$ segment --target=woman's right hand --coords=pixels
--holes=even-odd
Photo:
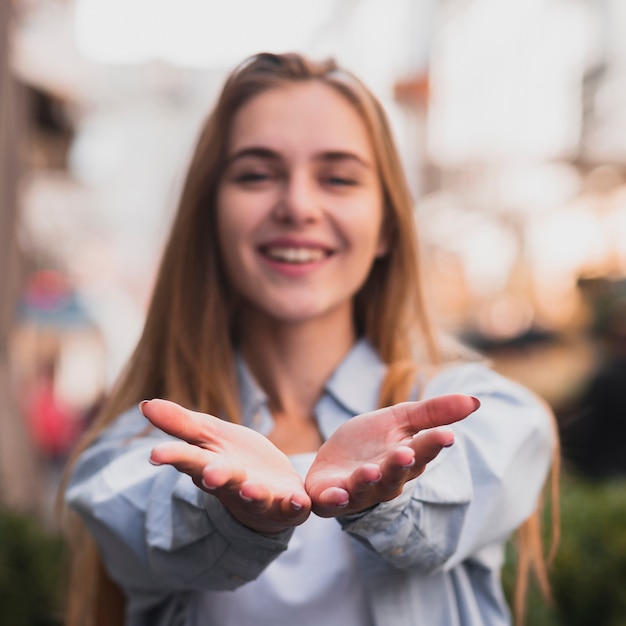
[[[217,498],[239,522],[258,532],[275,533],[303,523],[310,515],[311,501],[304,488],[303,482],[287,457],[265,437],[252,429],[225,421],[211,415],[191,411],[171,401],[156,399],[140,403],[140,410],[153,425],[180,440],[160,444],[153,449],[150,460],[153,464],[168,464],[189,475],[196,486]]]

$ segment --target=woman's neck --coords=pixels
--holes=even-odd
[[[310,417],[327,380],[353,346],[356,339],[356,334],[351,316],[340,315],[332,319],[317,319],[304,322],[288,323],[249,313],[241,318],[240,348],[252,373],[268,396],[272,413],[297,417]]]

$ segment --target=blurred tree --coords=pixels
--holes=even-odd
[[[22,511],[38,511],[41,500],[38,492],[40,483],[37,479],[37,461],[26,428],[17,409],[10,376],[9,342],[13,326],[19,282],[20,257],[16,234],[18,207],[17,194],[20,174],[22,137],[24,122],[24,103],[19,85],[12,74],[10,66],[10,41],[9,36],[12,13],[12,2],[1,1],[0,6],[0,107],[0,399],[0,500],[0,504]]]
[[[8,512],[0,508],[0,623],[12,626],[60,626],[63,622],[63,601],[66,589],[67,553],[64,541],[60,535],[44,530],[38,522],[29,516]]]

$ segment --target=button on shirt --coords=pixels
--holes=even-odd
[[[336,519],[342,530],[357,540],[353,543],[374,624],[380,626],[504,626],[512,623],[499,581],[504,545],[513,530],[533,512],[549,469],[554,445],[551,417],[529,391],[475,362],[446,368],[417,391],[423,399],[447,393],[466,393],[480,398],[482,408],[455,426],[455,445],[442,451],[421,476],[407,483],[401,495],[366,512]],[[238,523],[214,497],[196,488],[188,477],[169,466],[154,467],[147,462],[152,446],[171,437],[155,429],[145,434],[146,421],[137,409],[125,413],[82,455],[74,469],[65,499],[80,513],[99,546],[108,570],[128,594],[127,623],[131,626],[160,626],[185,624],[195,595],[206,590],[231,590],[255,578],[289,545],[293,529],[274,535],[261,535]],[[344,359],[327,383],[314,412],[324,439],[352,416],[374,410],[386,368],[370,345],[361,339]],[[256,384],[242,359],[238,359],[238,375],[243,423],[267,435],[273,426],[265,395]]]

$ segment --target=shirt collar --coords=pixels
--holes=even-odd
[[[378,354],[366,339],[360,339],[340,364],[328,380],[325,386],[325,391],[329,394],[350,413],[355,415],[372,411],[378,407],[379,392],[386,370],[386,366],[381,360]]]
[[[258,420],[258,416],[262,408],[267,406],[268,402],[267,395],[257,383],[249,369],[241,353],[238,350],[235,355],[237,377],[238,383],[240,406],[242,412],[241,419],[242,424],[249,427],[253,427],[255,420]]]
[[[372,411],[378,407],[378,398],[381,384],[385,374],[386,366],[369,342],[365,339],[359,339],[325,384],[324,392],[329,395],[349,413],[355,415]],[[268,402],[267,395],[258,384],[249,369],[241,353],[236,352],[236,366],[243,425],[259,427],[254,421],[259,419],[259,413],[266,410]]]

